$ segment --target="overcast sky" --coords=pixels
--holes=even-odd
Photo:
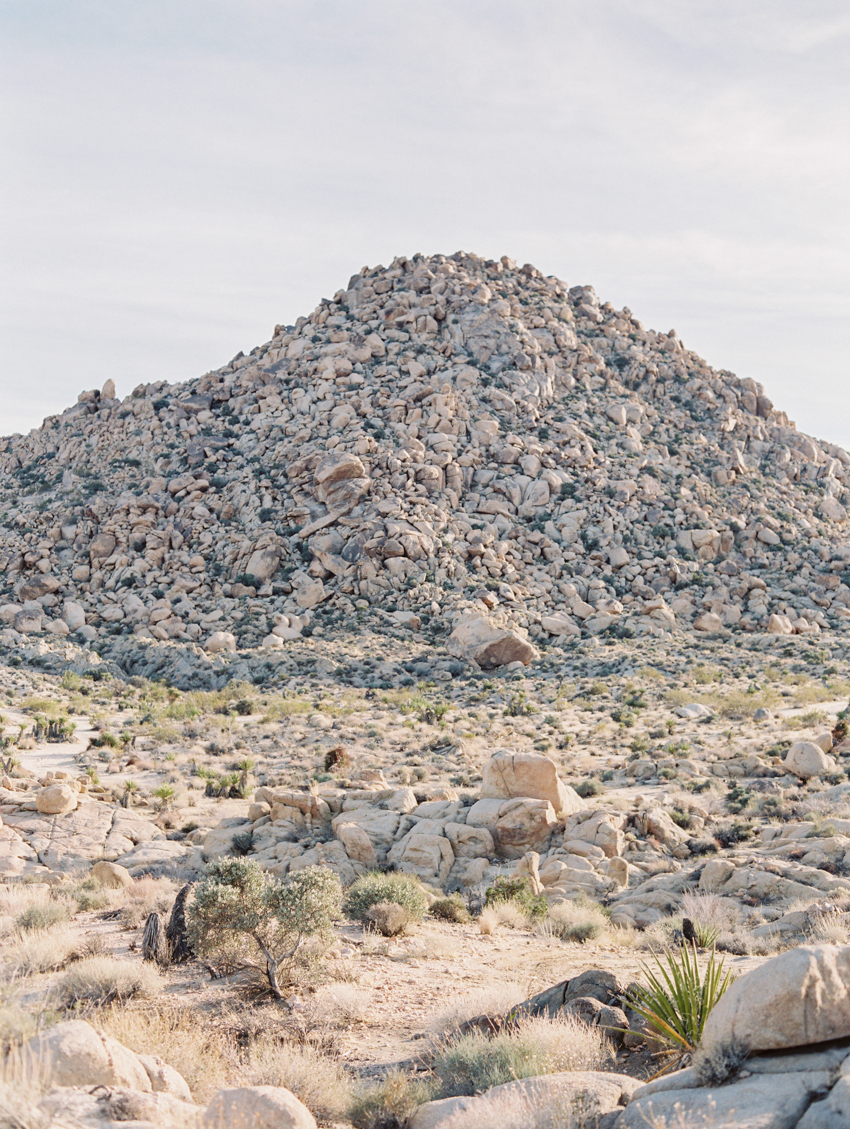
[[[628,306],[649,328],[671,329],[713,365],[759,380],[803,430],[850,447],[850,5],[837,0],[326,0],[0,0],[3,272],[0,317],[0,434],[27,430],[112,376],[122,397],[140,382],[186,379],[220,366],[345,286],[352,273],[402,254],[468,251],[494,258],[506,254],[574,284],[593,284],[601,299]]]

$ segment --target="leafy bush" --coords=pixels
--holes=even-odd
[[[270,989],[277,998],[283,998],[282,978],[292,983],[306,955],[301,946],[307,938],[330,939],[333,919],[339,915],[341,906],[341,888],[337,877],[326,867],[309,867],[291,874],[285,883],[262,870],[258,864],[241,858],[222,858],[211,863],[204,878],[196,886],[194,899],[187,912],[190,944],[200,956],[223,953],[262,968]]]
[[[510,877],[500,877],[496,879],[493,885],[487,889],[485,897],[485,904],[489,906],[504,902],[511,902],[527,916],[533,919],[537,919],[545,917],[548,911],[548,904],[544,896],[533,894],[528,877],[524,875]]]
[[[16,927],[23,931],[47,929],[53,926],[68,920],[69,916],[68,909],[63,903],[58,902],[34,903],[19,914],[15,920]]]
[[[446,897],[438,899],[431,904],[430,911],[433,916],[443,920],[458,923],[466,923],[470,921],[470,915],[460,894],[455,893]]]
[[[696,946],[684,944],[676,955],[671,952],[666,955],[666,968],[660,957],[656,959],[656,971],[643,967],[650,986],[636,985],[628,997],[629,1006],[649,1023],[652,1037],[666,1045],[669,1060],[662,1072],[675,1068],[695,1050],[701,1038],[705,1023],[713,1007],[735,980],[730,971],[723,976],[724,962],[712,951],[703,977],[699,968]]]
[[[354,919],[362,920],[367,911],[377,904],[383,902],[393,902],[405,908],[413,921],[421,921],[428,906],[428,899],[418,880],[412,876],[401,873],[387,873],[375,871],[358,878],[346,891],[344,903],[345,914]]]
[[[580,798],[589,798],[600,794],[605,791],[600,781],[589,779],[575,784],[574,789]]]

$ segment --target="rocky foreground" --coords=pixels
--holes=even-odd
[[[599,1129],[716,1129],[756,1125],[832,1129],[848,1124],[850,841],[847,625],[850,621],[850,548],[845,503],[850,455],[799,433],[756,384],[710,368],[676,339],[530,268],[460,256],[405,259],[360,274],[311,315],[218,371],[174,387],[154,381],[118,402],[111,383],[31,433],[0,440],[0,961],[9,990],[0,1007],[0,1044],[5,1052],[0,1126],[64,1129],[345,1125],[371,1129],[592,1125]],[[226,855],[244,856],[281,880],[313,864],[329,867],[345,886],[374,869],[398,871],[422,882],[432,903],[455,894],[458,920],[432,918],[388,941],[347,922],[311,986],[268,1015],[235,973],[196,962],[142,978],[130,993],[79,998],[68,984],[105,954],[107,982],[138,974],[147,911],[166,917],[180,888]],[[651,951],[674,951],[693,929],[742,976],[715,1012],[701,1059],[655,1083],[628,990]],[[469,1030],[504,1031],[517,1011],[545,1025],[576,1019],[596,1059],[585,1050],[557,1072],[429,1102],[410,1096],[437,1069],[423,1048],[455,1027],[442,1016],[448,998]],[[520,877],[542,902],[542,925],[514,906],[482,908],[488,887]],[[408,1095],[365,1114],[329,1094],[366,1081]]]

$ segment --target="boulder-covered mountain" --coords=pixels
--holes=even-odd
[[[797,634],[842,629],[850,622],[849,454],[799,432],[758,383],[712,368],[670,333],[647,330],[631,312],[600,301],[590,286],[570,286],[529,266],[460,254],[396,259],[389,267],[366,268],[294,326],[277,326],[270,341],[198,378],[174,385],[154,379],[119,401],[111,380],[32,432],[0,439],[0,639],[6,646],[87,644],[131,670],[152,647],[175,645],[201,662],[217,651],[284,650],[305,637],[368,616],[374,628],[419,630],[458,657],[489,665],[534,658],[535,649],[609,631],[622,637],[683,631]]]

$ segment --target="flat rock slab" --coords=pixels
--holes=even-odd
[[[793,1129],[816,1097],[825,1097],[833,1076],[829,1073],[813,1071],[808,1073],[758,1075],[720,1087],[656,1091],[643,1095],[638,1089],[617,1123],[617,1129],[746,1129]]]

